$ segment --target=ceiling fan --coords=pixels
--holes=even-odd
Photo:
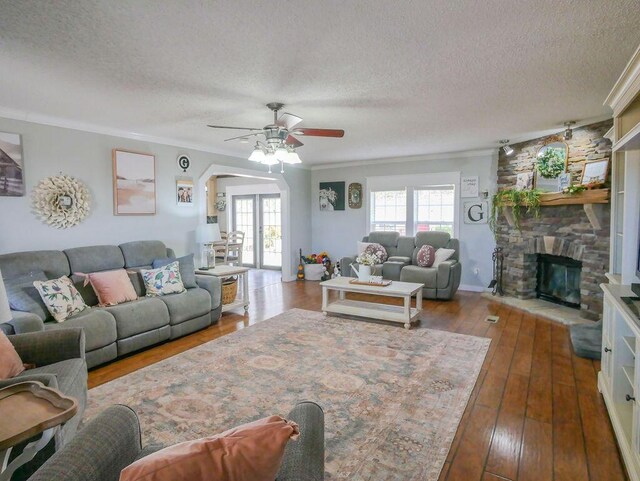
[[[255,136],[264,135],[264,141],[257,140],[253,151],[249,157],[249,160],[258,162],[269,166],[269,172],[271,172],[271,166],[280,163],[283,168],[284,163],[293,164],[302,162],[295,149],[304,145],[294,136],[311,136],[340,138],[344,136],[344,130],[332,129],[302,128],[296,127],[303,119],[295,115],[284,112],[278,118],[278,113],[285,105],[278,102],[272,102],[265,105],[273,112],[273,123],[261,128],[235,127],[230,126],[206,125],[210,128],[244,130],[251,131],[247,134],[226,139],[225,141],[248,139]]]

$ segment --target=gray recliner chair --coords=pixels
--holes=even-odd
[[[140,425],[136,413],[125,405],[116,405],[110,407],[97,416],[84,427],[69,444],[50,458],[29,480],[34,481],[118,481],[121,470],[133,462],[162,448],[164,446],[152,446],[142,447]],[[287,444],[282,464],[276,481],[322,481],[324,477],[324,415],[321,407],[312,402],[301,402],[286,416],[300,426],[300,438]]]
[[[451,238],[448,233],[437,231],[419,232],[415,237],[401,236],[396,232],[373,232],[363,238],[363,242],[380,243],[385,249],[389,257],[385,263],[376,266],[376,273],[386,279],[423,284],[423,298],[447,300],[452,298],[460,285],[462,269],[459,259],[460,247],[458,239]],[[422,267],[417,265],[417,256],[419,249],[424,245],[432,245],[435,249],[442,248],[455,249],[453,256],[436,267]],[[341,258],[341,275],[352,277],[350,264],[356,264],[356,255]]]

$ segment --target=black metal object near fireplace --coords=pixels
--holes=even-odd
[[[566,257],[543,254],[538,254],[537,259],[537,282],[536,293],[537,297],[549,301],[559,304],[575,308],[580,308],[580,290],[582,262]]]

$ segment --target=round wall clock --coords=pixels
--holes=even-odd
[[[191,160],[190,162],[190,158],[187,155],[183,154],[178,156],[177,161],[178,165],[183,169],[183,172],[187,172],[187,170],[190,166]]]

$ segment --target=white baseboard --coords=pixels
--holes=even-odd
[[[472,285],[461,284],[458,289],[463,291],[478,292],[490,292],[490,289],[484,287]]]

